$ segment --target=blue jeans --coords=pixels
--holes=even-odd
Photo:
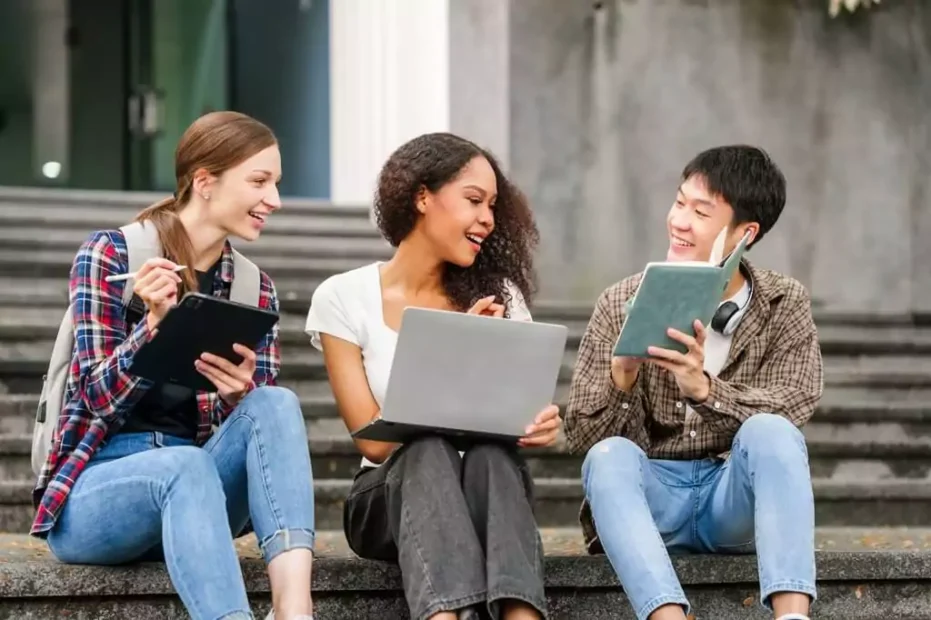
[[[650,460],[638,446],[625,438],[615,437],[601,441],[590,449],[583,464],[583,483],[600,541],[639,619],[644,620],[661,605],[680,604],[688,614],[690,607],[671,563],[669,553],[757,553],[762,603],[771,610],[770,595],[780,592],[797,592],[816,597],[814,543],[814,504],[807,451],[802,433],[783,417],[770,414],[756,414],[744,422],[734,438],[730,457],[725,461],[710,459],[690,461]]]
[[[188,440],[152,432],[116,434],[94,456],[77,481],[48,539],[50,550],[63,563],[110,565],[164,557],[171,580],[193,620],[253,619],[233,539],[251,520],[266,563],[284,551],[297,548],[313,549],[315,535],[313,486],[305,425],[297,396],[280,387],[260,387],[246,396],[232,414],[201,449]]]

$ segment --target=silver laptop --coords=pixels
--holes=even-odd
[[[553,402],[567,337],[567,326],[506,319],[419,308],[405,308],[403,315],[385,398],[380,416],[352,434],[356,438],[380,441],[404,442],[423,434],[441,434],[450,438],[516,441],[539,412]]]

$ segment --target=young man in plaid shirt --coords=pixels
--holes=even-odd
[[[715,552],[758,552],[762,601],[780,620],[807,619],[810,602],[815,599],[814,504],[805,440],[799,429],[811,417],[823,393],[822,361],[808,293],[800,283],[787,276],[756,267],[744,260],[723,295],[731,316],[722,315],[707,329],[696,320],[694,337],[671,329],[670,336],[688,346],[687,354],[651,347],[649,359],[613,357],[613,347],[625,318],[625,303],[635,295],[642,274],[633,275],[602,292],[582,340],[565,416],[565,430],[571,452],[586,453],[582,474],[585,496],[581,520],[589,551],[607,553],[639,620],[684,620],[690,608],[670,561],[668,551]],[[785,177],[764,151],[749,146],[725,146],[702,152],[686,165],[667,223],[669,261],[707,261],[719,232],[726,231],[725,252],[731,251],[748,231],[752,246],[772,228],[785,207]]]

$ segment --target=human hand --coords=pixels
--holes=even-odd
[[[133,292],[142,299],[148,311],[146,317],[149,329],[154,330],[170,308],[177,304],[178,298],[178,286],[183,279],[175,272],[177,265],[173,262],[163,258],[151,258],[143,263],[136,276],[133,287]]]
[[[195,369],[215,385],[220,396],[228,403],[235,404],[249,391],[253,384],[253,378],[256,367],[256,355],[251,349],[239,344],[233,344],[234,351],[243,357],[243,361],[237,365],[221,357],[208,353],[203,353],[199,359],[195,361]]]
[[[538,414],[531,425],[526,428],[526,435],[518,440],[518,444],[522,447],[539,447],[548,446],[554,443],[558,435],[559,429],[561,425],[561,420],[559,416],[559,408],[555,405],[549,405]]]
[[[703,402],[707,399],[710,388],[710,380],[704,371],[704,345],[706,338],[706,331],[700,320],[695,320],[693,324],[695,331],[695,337],[690,336],[678,330],[671,328],[667,330],[668,335],[673,339],[687,346],[688,350],[685,354],[672,350],[659,347],[649,347],[648,352],[651,357],[651,362],[673,373],[680,389],[686,397],[698,402]]]
[[[500,318],[504,316],[504,305],[495,302],[495,296],[491,295],[478,300],[466,313],[488,316],[492,316]]]

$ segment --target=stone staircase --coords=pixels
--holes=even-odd
[[[826,587],[817,617],[886,618],[893,611],[899,618],[931,618],[931,553],[924,552],[926,526],[931,526],[931,387],[931,327],[912,324],[906,317],[817,315],[826,371],[824,400],[812,423],[806,428],[819,524],[819,577]],[[32,517],[30,494],[34,480],[29,463],[30,435],[40,383],[67,298],[67,274],[76,249],[93,229],[119,226],[160,195],[99,192],[69,192],[0,188],[0,533],[0,618],[45,618],[67,607],[81,618],[185,618],[160,566],[111,569],[62,566],[49,559],[39,544],[24,537]],[[390,247],[375,234],[366,208],[337,207],[308,201],[291,201],[273,217],[261,239],[243,249],[275,278],[282,306],[282,383],[300,395],[307,424],[317,499],[317,523],[324,546],[315,570],[315,588],[322,618],[404,617],[395,572],[351,557],[340,534],[342,502],[360,460],[337,416],[320,355],[311,348],[301,328],[314,288],[328,275],[390,256]],[[576,518],[581,497],[579,478],[581,457],[568,455],[562,445],[527,452],[537,484],[537,511],[548,549],[548,578],[555,618],[631,618],[604,558],[583,558]],[[691,557],[678,560],[681,576],[691,589],[699,618],[766,617],[752,601],[757,591],[754,559]],[[570,334],[556,399],[564,405],[575,352],[589,316],[590,306],[540,302],[533,309],[536,320],[567,324]],[[259,608],[267,598],[267,581],[244,540],[244,568]]]

